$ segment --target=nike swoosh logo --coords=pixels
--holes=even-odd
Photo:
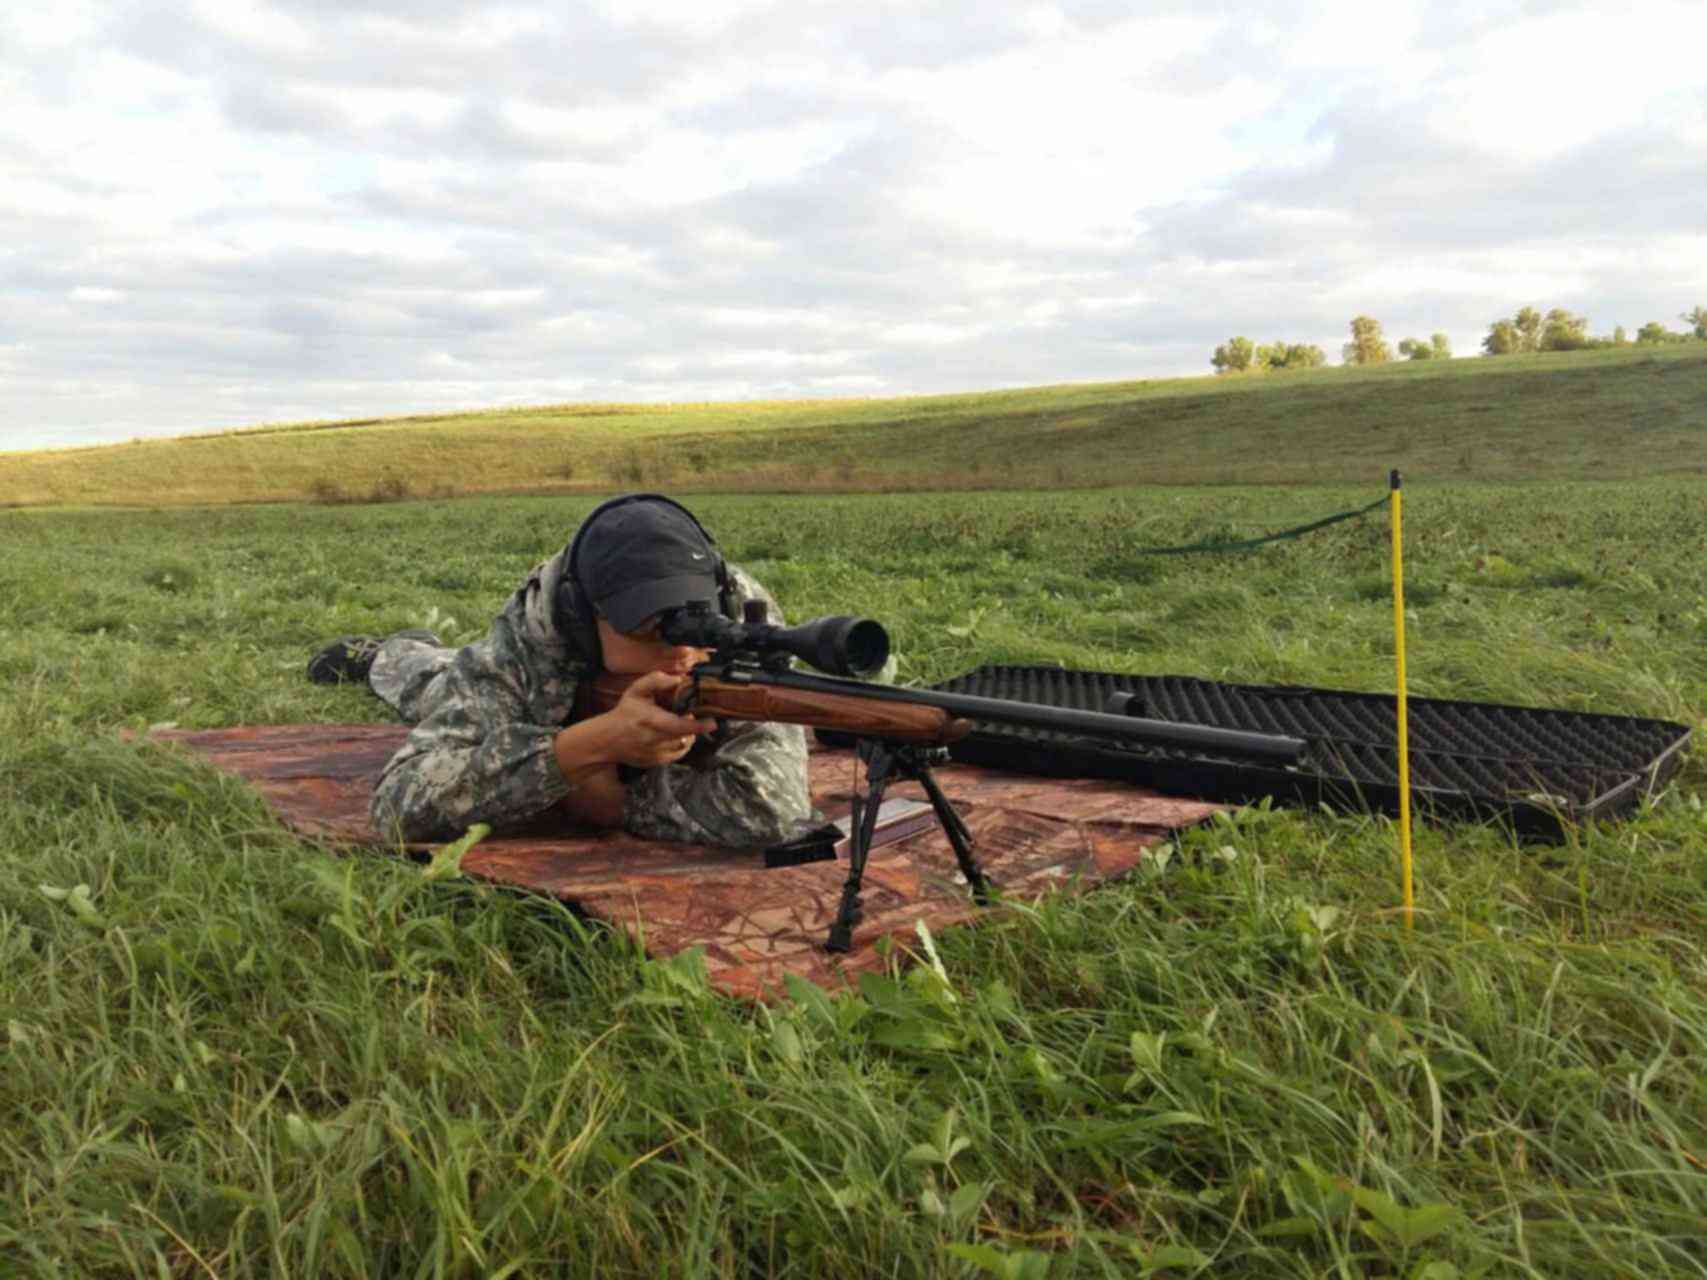
[[[690,553],[692,557],[697,560],[704,559],[706,558],[707,553]]]

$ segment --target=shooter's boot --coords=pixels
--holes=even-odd
[[[418,640],[434,645],[441,645],[442,641],[432,631],[411,628],[385,637],[349,636],[338,639],[316,653],[307,664],[307,676],[311,682],[326,684],[336,684],[342,682],[365,683],[380,647],[390,639],[403,638]]]

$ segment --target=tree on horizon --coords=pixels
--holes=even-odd
[[[1435,332],[1427,342],[1416,338],[1406,338],[1399,343],[1397,349],[1400,356],[1411,360],[1450,359],[1452,354],[1449,336],[1443,332]]]
[[[1295,369],[1320,367],[1326,364],[1326,354],[1315,344],[1276,342],[1256,347],[1255,358],[1258,367],[1268,371],[1281,372]]]
[[[1255,353],[1254,345],[1248,337],[1236,336],[1216,347],[1210,361],[1217,375],[1247,372],[1251,368]]]
[[[1582,350],[1590,347],[1593,342],[1588,333],[1588,321],[1586,317],[1573,314],[1561,308],[1550,309],[1544,320],[1539,345],[1539,350],[1550,351]]]
[[[1350,322],[1352,341],[1343,346],[1342,353],[1345,364],[1371,365],[1389,362],[1393,356],[1391,348],[1384,338],[1381,323],[1368,315],[1359,315]]]

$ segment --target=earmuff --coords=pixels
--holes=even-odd
[[[737,621],[733,588],[724,559],[715,540],[692,512],[675,500],[658,493],[635,493],[620,496],[601,503],[583,521],[569,544],[564,575],[560,582],[555,608],[558,625],[575,639],[577,646],[597,667],[602,666],[602,650],[599,642],[595,611],[578,576],[578,557],[582,540],[597,519],[609,510],[635,502],[657,502],[667,504],[685,515],[704,538],[713,556],[713,574],[718,587],[718,609],[727,617]]]

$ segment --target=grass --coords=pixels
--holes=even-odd
[[[168,750],[121,741],[126,728],[384,719],[376,700],[302,679],[307,653],[328,635],[420,625],[472,639],[531,562],[557,549],[594,497],[0,514],[0,1270],[25,1276],[1048,1275],[1698,1276],[1707,1273],[1707,955],[1706,775],[1697,752],[1665,793],[1625,823],[1576,831],[1563,847],[1519,847],[1494,826],[1419,827],[1417,927],[1399,923],[1392,824],[1364,815],[1253,807],[1192,834],[1140,878],[1085,897],[1006,904],[979,927],[916,940],[914,959],[832,1001],[809,987],[769,1009],[713,997],[692,957],[659,964],[559,907],[376,858],[333,859],[280,828],[250,791]],[[1376,515],[1246,555],[1144,558],[1134,548],[1277,529],[1372,500],[1378,486],[695,499],[695,511],[797,616],[868,610],[891,627],[907,679],[936,680],[992,660],[1391,690],[1385,522]],[[1699,480],[1660,477],[1634,482],[1406,486],[1412,691],[1701,722],[1707,701],[1707,513]]]
[[[666,487],[678,492],[851,491],[1101,487],[1111,484],[1361,484],[1393,467],[1436,480],[1514,481],[1636,478],[1652,474],[1702,475],[1707,405],[1707,343],[1675,346],[1313,370],[1268,377],[1190,378],[897,399],[674,405],[579,405],[281,427],[93,448],[0,454],[0,505],[201,505],[310,500],[323,503],[524,492],[569,494]]]

